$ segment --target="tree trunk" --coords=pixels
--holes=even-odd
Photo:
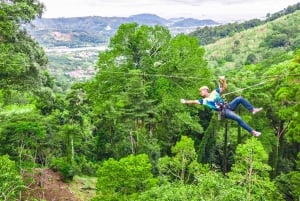
[[[72,161],[74,157],[74,151],[73,142],[73,138],[71,134],[69,133],[67,133],[67,159],[69,164],[72,164]]]
[[[252,172],[253,174],[254,160],[253,151],[253,147],[251,147],[251,154],[249,160],[250,160],[249,163],[250,167],[249,165],[248,175],[248,179],[247,184],[248,182],[248,187],[247,200],[251,200],[253,181],[252,176],[253,178]]]
[[[242,136],[241,133],[242,131],[241,126],[238,125],[238,132],[237,141],[237,145],[241,144],[242,140]]]
[[[185,178],[185,163],[186,159],[184,154],[183,153],[182,158],[181,164],[182,162],[181,166],[182,165],[180,178],[182,183],[183,184],[184,184]]]
[[[282,153],[279,153],[280,147],[283,146],[283,140],[282,138],[288,127],[289,122],[286,126],[284,121],[280,121],[279,126],[277,127],[275,127],[276,133],[276,145],[273,149],[273,163],[272,165],[273,169],[271,175],[272,178],[275,178],[279,173],[279,169],[278,164],[282,155]]]
[[[133,135],[133,131],[131,129],[130,131],[130,138],[131,148],[132,154],[135,154],[135,149],[136,143]]]
[[[75,156],[74,149],[74,140],[72,135],[71,138],[71,159],[73,162],[74,158],[74,154]]]
[[[276,137],[276,144],[273,150],[273,165],[272,178],[275,178],[277,174],[278,170],[278,157],[279,143],[279,139],[280,138]]]
[[[227,172],[227,162],[228,164],[227,157],[227,152],[228,136],[228,123],[226,119],[225,121],[225,127],[224,140],[223,155],[223,174],[225,175]]]

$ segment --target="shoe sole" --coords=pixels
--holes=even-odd
[[[255,112],[252,112],[253,116],[254,115],[257,113],[262,111],[264,109],[262,108],[257,108],[259,109]]]

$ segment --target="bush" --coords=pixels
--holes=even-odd
[[[19,192],[21,191],[24,186],[21,175],[18,171],[16,167],[15,162],[10,160],[7,154],[3,156],[0,156],[0,200],[17,200]]]
[[[63,181],[68,182],[72,180],[75,174],[75,172],[73,166],[66,161],[68,160],[64,157],[60,158],[56,158],[51,161],[50,168],[54,171],[58,171],[62,176]]]
[[[153,175],[151,171],[152,167],[149,158],[146,154],[141,154],[136,156],[132,155],[121,159],[117,161],[112,158],[104,162],[99,168],[97,172],[98,177],[96,186],[97,190],[97,196],[92,201],[105,200],[135,200],[136,196],[140,193],[149,189],[157,185],[158,181]]]
[[[99,167],[99,165],[97,163],[90,161],[87,160],[85,156],[81,155],[83,156],[77,157],[75,158],[78,168],[78,174],[89,175],[87,176],[92,176],[96,175],[97,170]]]

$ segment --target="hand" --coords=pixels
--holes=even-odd
[[[180,101],[183,105],[184,104],[186,103],[185,99],[180,99]]]
[[[225,76],[219,76],[219,80],[222,84],[225,80]]]

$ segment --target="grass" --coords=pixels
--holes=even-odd
[[[77,195],[77,197],[81,199],[81,200],[88,201],[95,197],[96,193],[96,184],[97,178],[95,177],[87,177],[75,176],[70,184],[70,188],[73,193]]]

